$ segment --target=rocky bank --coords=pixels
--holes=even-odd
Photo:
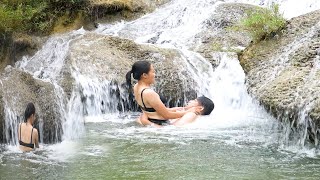
[[[248,92],[260,101],[262,105],[276,117],[282,121],[292,122],[292,127],[302,128],[307,126],[309,136],[306,137],[318,144],[320,121],[320,29],[320,11],[315,11],[308,14],[291,19],[286,27],[281,34],[275,36],[274,38],[251,45],[245,50],[240,58],[241,63],[246,73]]]

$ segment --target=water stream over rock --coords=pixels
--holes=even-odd
[[[313,169],[319,170],[317,149],[305,147],[303,143],[299,143],[295,146],[287,146],[290,124],[282,124],[272,117],[254,100],[247,93],[245,82],[245,75],[235,53],[225,52],[216,52],[211,55],[218,62],[216,68],[193,48],[201,45],[196,36],[208,28],[206,24],[215,11],[219,11],[219,5],[228,2],[243,2],[259,5],[265,5],[271,2],[279,2],[282,9],[287,10],[288,1],[238,0],[221,1],[213,0],[173,0],[151,13],[131,22],[120,22],[113,24],[100,24],[96,30],[89,32],[82,29],[65,34],[50,37],[42,49],[32,57],[25,57],[9,70],[27,74],[33,77],[36,82],[45,82],[38,87],[44,87],[42,92],[32,96],[35,101],[49,92],[54,92],[50,101],[55,105],[41,108],[42,104],[36,104],[40,114],[39,123],[41,142],[57,144],[49,145],[44,143],[38,152],[27,154],[19,154],[16,149],[17,125],[22,119],[17,119],[23,109],[21,103],[17,109],[4,98],[6,142],[10,144],[0,149],[0,172],[8,178],[14,165],[19,163],[21,159],[32,159],[25,165],[20,165],[18,169],[38,169],[30,178],[37,177],[43,165],[54,172],[63,172],[53,175],[49,173],[48,178],[107,178],[151,178],[158,177],[151,172],[157,171],[163,177],[198,178],[226,177],[226,173],[238,168],[238,178],[268,178],[268,172],[251,170],[261,165],[263,169],[271,168],[273,178],[288,178],[292,172],[296,172],[298,177],[318,177],[317,173],[311,174]],[[165,95],[170,105],[182,105],[188,100],[200,95],[206,95],[214,100],[216,108],[210,116],[202,117],[195,123],[185,128],[166,127],[159,129],[148,127],[139,127],[133,122],[139,113],[131,111],[136,110],[128,96],[128,92],[124,84],[124,74],[129,70],[132,63],[137,60],[149,60],[155,65],[157,72],[155,90]],[[187,162],[197,161],[199,172],[182,173],[190,168]],[[320,7],[315,0],[306,9],[295,13],[306,12]],[[54,115],[49,122],[60,123],[47,125],[48,112],[55,109]],[[53,127],[56,132],[45,136],[46,130]],[[310,161],[313,166],[302,170],[296,167],[307,166]],[[299,15],[292,12],[287,11],[287,17]],[[165,174],[156,169],[164,169],[172,175]],[[80,170],[84,168],[91,172],[87,174]],[[297,137],[298,141],[304,140],[302,136]],[[107,171],[104,167],[111,167]],[[292,168],[291,163],[297,166]],[[6,169],[3,165],[9,164]],[[243,166],[247,168],[239,170]]]

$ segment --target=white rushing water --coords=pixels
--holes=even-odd
[[[216,69],[212,69],[211,65],[199,54],[188,49],[195,43],[194,36],[204,28],[205,21],[210,18],[215,8],[224,1],[212,0],[174,0],[151,13],[131,22],[119,22],[115,24],[101,24],[94,32],[99,34],[117,36],[131,39],[138,43],[151,43],[159,47],[172,48],[178,50],[188,65],[188,71],[192,73],[199,85],[198,89],[198,95],[206,95],[214,100],[216,107],[213,113],[208,117],[204,117],[197,123],[191,126],[195,132],[210,132],[210,129],[245,128],[251,129],[262,128],[261,131],[266,134],[273,128],[276,121],[271,117],[247,95],[245,84],[245,75],[237,59],[232,54],[222,53],[215,54],[220,62]],[[49,81],[54,84],[58,92],[57,99],[61,105],[61,113],[65,119],[63,127],[63,140],[67,141],[79,138],[84,134],[84,122],[99,122],[106,117],[114,117],[114,113],[119,114],[119,107],[124,105],[120,103],[114,103],[118,99],[110,91],[120,87],[115,87],[108,81],[92,76],[87,76],[73,67],[72,74],[76,81],[70,100],[66,103],[66,98],[58,84],[59,74],[64,66],[70,43],[88,32],[82,29],[66,34],[53,36],[49,38],[41,50],[32,57],[25,57],[15,66],[32,74],[37,78]],[[318,0],[312,0],[305,2],[284,0],[280,1],[262,0],[258,1],[252,0],[229,0],[223,2],[241,2],[264,6],[274,2],[279,3],[286,17],[290,18],[320,7]],[[15,114],[8,113],[8,118],[11,122],[10,126],[15,126],[14,120]],[[245,135],[241,138],[259,139],[259,135],[255,134],[249,137]],[[164,127],[163,133],[178,133],[182,131],[166,130]],[[115,121],[129,123],[122,118],[109,118]],[[187,128],[184,133],[193,131]],[[126,131],[134,133],[136,129]],[[262,138],[262,141],[270,141]],[[299,11],[295,10],[299,7]]]
[[[289,19],[300,15],[308,13],[312,11],[320,9],[320,1],[316,0],[302,0],[304,1],[298,0],[239,0],[238,2],[248,3],[251,4],[263,6],[270,6],[272,3],[279,4],[280,8],[280,12],[282,12],[284,16],[284,17]]]

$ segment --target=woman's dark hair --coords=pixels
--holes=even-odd
[[[203,109],[201,114],[204,115],[209,115],[212,111],[214,108],[214,104],[212,100],[204,96],[200,96],[202,97],[198,97],[197,100],[201,106],[203,106],[204,109]]]
[[[26,108],[24,116],[25,116],[25,123],[29,117],[30,119],[30,116],[33,114],[35,114],[35,107],[33,103],[28,103]]]
[[[140,79],[143,73],[148,73],[150,71],[151,67],[151,63],[147,61],[138,61],[133,64],[131,69],[126,75],[126,82],[129,88],[133,87],[132,86],[131,81],[131,73],[133,77],[133,78],[137,80],[141,80]]]

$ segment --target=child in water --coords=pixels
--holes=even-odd
[[[191,108],[200,108],[201,110],[199,113],[191,112],[186,113],[185,115],[180,118],[170,120],[170,123],[168,123],[169,125],[182,126],[191,123],[195,122],[195,121],[199,115],[209,115],[212,111],[214,108],[214,104],[212,100],[204,96],[202,96],[188,102],[187,105],[188,106],[178,108],[180,107],[174,108],[177,110],[175,111],[187,110]],[[139,124],[144,125],[151,125],[157,127],[161,127],[161,125],[155,124],[148,120],[147,116],[143,113],[137,121]]]

